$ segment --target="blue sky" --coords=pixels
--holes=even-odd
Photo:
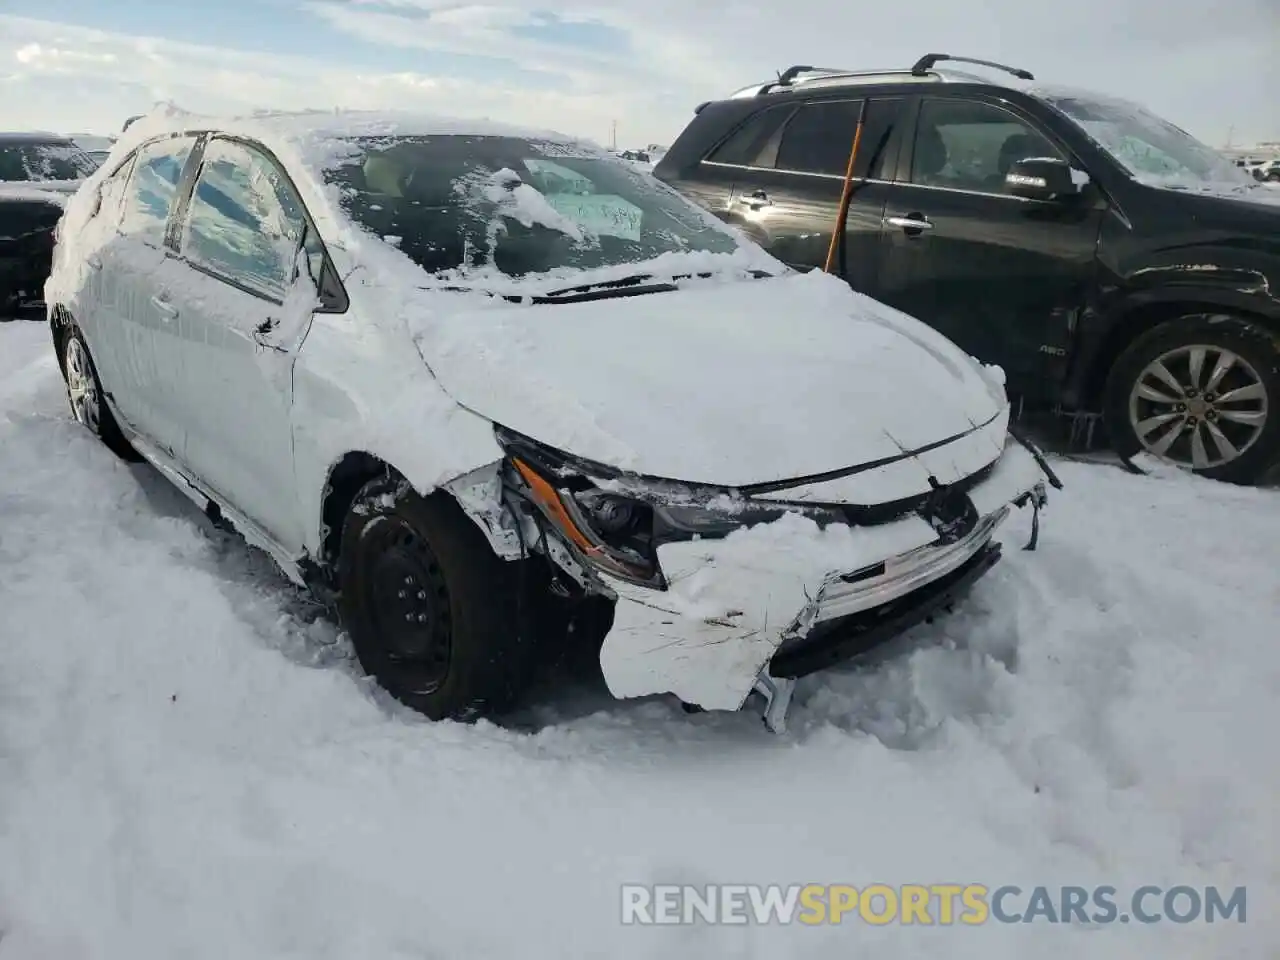
[[[304,54],[322,60],[336,59],[351,67],[389,71],[445,72],[463,77],[481,78],[495,75],[541,86],[556,86],[556,78],[520,67],[508,59],[420,49],[405,49],[369,41],[338,29],[294,0],[92,0],[41,0],[38,10],[41,18],[123,33],[225,47],[266,54]],[[588,50],[624,57],[630,54],[627,33],[605,24],[564,19],[552,10],[531,10],[530,17],[541,22],[512,24],[509,33],[557,48]],[[426,21],[429,17],[404,8],[400,14]]]
[[[1275,56],[1280,17],[1276,0],[1234,0],[1228,5],[1171,5],[1165,0],[1071,0],[1048,25],[1043,6],[1020,0],[914,0],[910,6],[828,0],[440,0],[0,0],[0,127],[115,132],[124,118],[165,99],[193,111],[312,107],[398,107],[505,120],[607,140],[616,120],[622,147],[670,142],[686,124],[696,103],[765,79],[794,62],[865,68],[906,66],[929,50],[945,50],[1030,67],[1038,78],[1137,100],[1218,147],[1232,130],[1235,140],[1280,139],[1280,57]]]

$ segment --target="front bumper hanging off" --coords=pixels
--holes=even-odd
[[[659,558],[670,588],[661,592],[602,576],[617,596],[614,623],[601,648],[601,667],[612,693],[621,698],[671,692],[686,703],[713,710],[738,710],[753,693],[762,700],[765,725],[774,732],[783,732],[796,679],[875,650],[891,651],[890,641],[958,601],[1001,557],[1001,546],[993,536],[1014,507],[1032,506],[1034,521],[1046,499],[1040,458],[1032,447],[1010,445],[987,478],[967,492],[977,518],[969,532],[951,542],[940,542],[937,530],[917,514],[871,527],[803,531],[786,520],[745,529],[723,540],[670,543],[659,548]]]

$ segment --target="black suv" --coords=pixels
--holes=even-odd
[[[698,107],[693,120],[656,167],[655,174],[798,269],[824,268],[855,140],[852,194],[836,268],[856,290],[927,322],[977,357],[1004,367],[1010,394],[1027,407],[1038,406],[1086,420],[1101,413],[1112,446],[1127,458],[1145,449],[1213,478],[1248,483],[1257,481],[1280,456],[1280,192],[1253,180],[1208,146],[1136,105],[1082,92],[1039,87],[1025,69],[932,53],[907,70],[863,72],[792,67],[773,80]],[[1009,83],[936,67],[942,61],[966,62],[1012,77]]]

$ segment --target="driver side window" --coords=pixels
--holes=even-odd
[[[921,106],[912,161],[911,182],[922,185],[1001,195],[1005,194],[1005,177],[1015,162],[1032,158],[1051,158],[1066,160],[1061,151],[1041,133],[1013,113],[987,103],[948,99],[926,99]]]
[[[191,197],[180,253],[189,262],[215,276],[265,299],[283,301],[294,278],[307,228],[302,203],[274,163],[255,148],[238,142],[214,139],[208,144]]]

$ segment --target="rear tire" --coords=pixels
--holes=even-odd
[[[87,344],[78,328],[68,321],[57,341],[60,364],[67,390],[68,401],[74,418],[96,436],[114,453],[127,462],[138,462],[142,459],[125,437],[107,404],[98,374]]]
[[[383,477],[368,482],[354,498],[343,525],[338,567],[339,611],[363,669],[395,698],[432,719],[472,719],[505,710],[516,702],[529,680],[537,647],[527,598],[528,560],[505,561],[496,555],[479,529],[445,493],[423,499],[397,478]]]
[[[1144,451],[1167,459],[1206,478],[1240,484],[1256,484],[1280,459],[1280,336],[1257,323],[1228,314],[1190,314],[1162,324],[1141,335],[1116,359],[1106,383],[1105,412],[1108,431],[1117,452],[1126,459]]]

